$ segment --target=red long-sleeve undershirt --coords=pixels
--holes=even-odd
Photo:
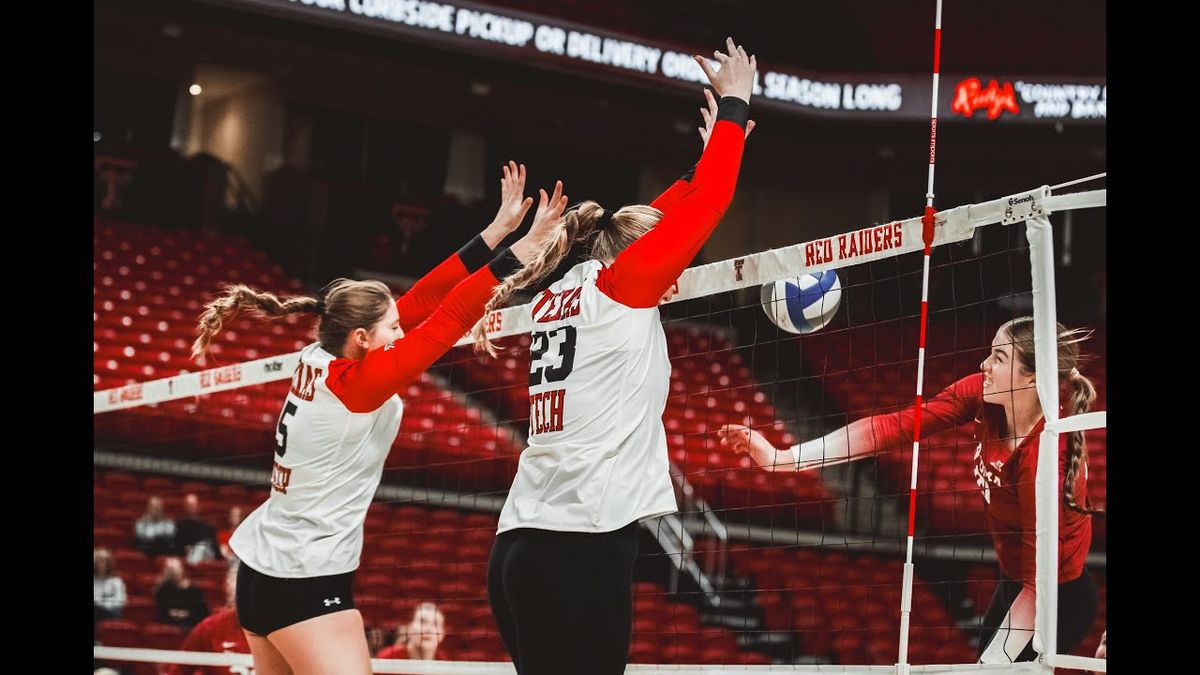
[[[460,281],[441,302],[428,318],[394,342],[369,352],[362,360],[340,358],[330,362],[326,385],[352,413],[366,413],[376,410],[451,348],[483,314],[485,306],[499,280],[497,273],[512,256],[511,252],[504,252],[495,261]]]
[[[401,328],[407,332],[429,317],[437,308],[448,293],[461,281],[491,259],[491,251],[480,236],[476,236],[461,249],[452,254],[412,286],[396,303]]]
[[[678,181],[651,204],[665,213],[662,219],[648,232],[620,253],[610,266],[600,271],[596,286],[610,298],[629,307],[642,308],[654,307],[696,255],[713,231],[732,201],[744,148],[745,130],[736,122],[719,118],[691,181]]]
[[[662,193],[661,195],[651,202],[651,206],[665,213],[688,194],[696,188],[692,182],[694,174],[695,166],[685,176],[677,180]]]
[[[927,438],[947,429],[972,421],[980,410],[982,401],[982,374],[977,373],[954,382],[933,398],[924,402],[922,418],[922,437]],[[875,437],[874,447],[877,451],[912,442],[915,422],[915,408],[911,406],[895,413],[875,415],[871,418],[871,430]]]

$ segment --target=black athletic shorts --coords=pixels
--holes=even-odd
[[[236,609],[239,622],[243,628],[253,634],[264,637],[275,631],[315,617],[355,608],[352,591],[354,572],[328,576],[305,578],[277,578],[260,573],[242,562],[238,570],[236,588]]]
[[[499,534],[495,539],[488,566],[488,597],[502,639],[519,675],[620,675],[626,671],[633,620],[633,572],[639,548],[639,524],[635,521],[618,530],[600,533],[547,531],[535,528],[518,528]]]

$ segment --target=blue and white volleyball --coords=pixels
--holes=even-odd
[[[807,275],[796,278],[786,279],[763,285],[762,290],[763,309],[772,322],[781,329],[796,334],[807,334],[821,329],[832,320],[840,303],[841,293],[840,281],[833,269]]]

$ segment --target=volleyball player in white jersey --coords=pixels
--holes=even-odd
[[[222,323],[239,310],[256,310],[260,316],[279,317],[294,313],[319,314],[318,341],[303,350],[277,424],[275,456],[269,499],[249,515],[231,536],[230,546],[241,561],[236,590],[236,605],[259,675],[287,674],[370,673],[370,657],[360,613],[354,607],[352,585],[362,548],[364,518],[382,475],[384,462],[400,425],[403,405],[397,393],[442,355],[483,315],[484,306],[499,280],[533,259],[560,225],[566,202],[559,183],[551,200],[544,191],[529,234],[492,259],[493,248],[517,227],[533,201],[523,197],[525,169],[510,162],[504,170],[501,206],[494,221],[482,233],[423,278],[397,302],[383,282],[335,280],[317,298],[295,297],[282,301],[269,294],[236,285],[206,307],[194,353],[201,356]]]
[[[706,148],[692,174],[679,181],[650,205],[633,205],[611,212],[588,200],[565,214],[565,228],[540,257],[500,285],[488,308],[499,306],[515,288],[535,284],[558,265],[575,241],[590,242],[591,256],[534,299],[529,389],[531,413],[528,444],[502,512],[488,570],[489,599],[504,642],[520,675],[623,673],[626,664],[632,621],[632,570],[637,551],[637,522],[677,511],[662,420],[671,369],[657,305],[708,238],[732,200],[746,135],[756,60],[730,39],[718,73],[696,57],[721,99],[706,112]],[[476,325],[477,347],[491,351],[481,325]]]

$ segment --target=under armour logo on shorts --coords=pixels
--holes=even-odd
[[[332,599],[324,599],[324,603],[326,607],[328,607],[334,604],[340,604],[340,596]]]

